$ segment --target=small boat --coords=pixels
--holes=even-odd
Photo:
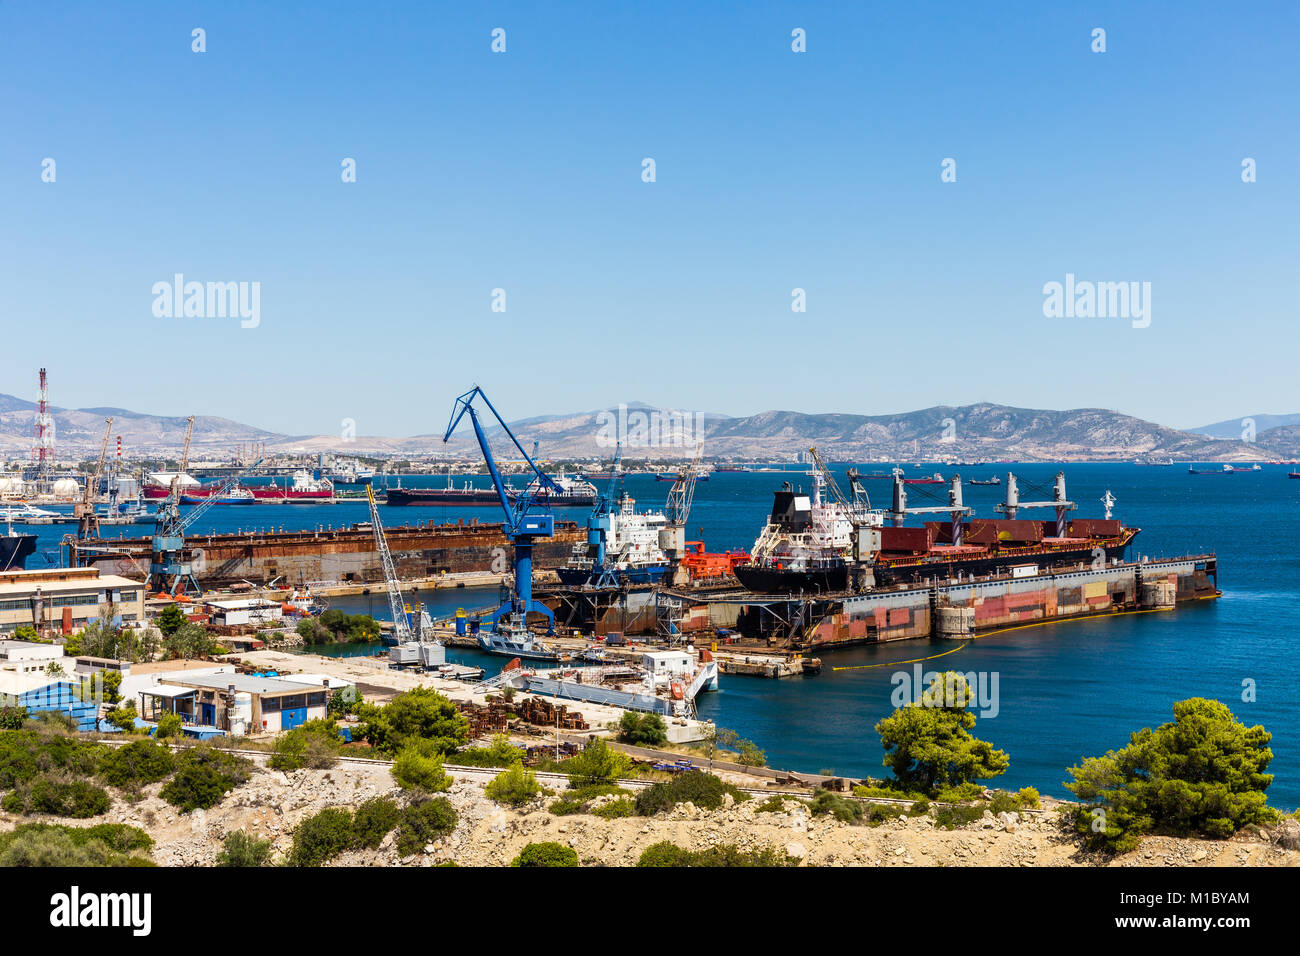
[[[1300,471],[1292,471],[1288,473],[1288,479],[1300,479]]]
[[[565,657],[554,648],[537,640],[530,630],[515,624],[508,623],[503,620],[494,627],[480,630],[477,636],[479,647],[485,652],[497,655],[538,660],[560,661]]]
[[[968,484],[982,486],[996,486],[1001,484],[1000,477],[995,476],[988,480],[972,479],[970,480]]]
[[[23,502],[22,502],[0,509],[0,522],[11,523],[25,523],[36,521],[43,523],[48,523],[48,519],[57,518],[64,516],[59,512],[35,507]]]

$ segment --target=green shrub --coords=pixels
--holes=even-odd
[[[1148,832],[1180,836],[1203,834],[1221,839],[1246,826],[1269,825],[1277,820],[1277,811],[1267,806],[1266,791],[1274,777],[1265,772],[1272,758],[1271,734],[1261,726],[1246,727],[1223,703],[1198,697],[1174,703],[1174,722],[1132,733],[1129,745],[1068,769],[1074,780],[1065,785],[1089,805],[1076,813],[1076,828],[1091,847],[1121,852],[1137,845],[1139,835]]]
[[[216,858],[216,865],[220,867],[260,867],[266,865],[271,855],[273,847],[272,841],[255,837],[241,830],[235,830],[227,834],[223,841],[223,847]]]
[[[748,795],[734,786],[713,775],[697,770],[691,770],[668,781],[656,783],[636,794],[636,807],[638,815],[649,816],[671,809],[681,803],[688,802],[701,809],[712,810],[721,806],[724,794],[730,794],[736,802],[749,799]]]
[[[160,790],[160,796],[185,814],[197,808],[208,809],[220,803],[225,794],[248,781],[254,767],[247,759],[219,750],[208,745],[199,745],[183,751],[177,756],[175,776]]]
[[[829,790],[822,789],[816,794],[811,804],[811,814],[816,815],[831,815],[838,821],[851,824],[860,822],[866,812],[866,807],[861,803],[846,798]]]
[[[402,815],[400,808],[394,801],[384,798],[373,798],[362,803],[357,809],[353,818],[354,845],[358,848],[377,849],[383,840],[398,824]]]
[[[410,805],[404,810],[397,834],[397,850],[405,857],[420,851],[425,845],[450,833],[455,829],[458,819],[456,811],[445,797],[435,797]]]
[[[571,847],[551,841],[536,843],[528,843],[511,863],[511,867],[579,867],[578,855]]]
[[[423,748],[417,745],[411,745],[402,750],[397,756],[391,769],[394,779],[403,789],[424,791],[429,793],[444,792],[450,788],[453,782],[451,777],[444,771],[442,758],[435,753],[427,753],[428,748]]]
[[[606,795],[632,796],[632,792],[613,784],[591,784],[564,791],[560,799],[551,803],[547,810],[554,815],[570,815],[587,811],[589,805],[595,798]]]
[[[136,721],[138,716],[133,702],[129,702],[124,706],[120,706],[105,713],[105,719],[113,726],[124,733],[132,733],[136,731],[137,727]]]
[[[148,739],[141,739],[117,748],[111,748],[102,754],[99,763],[99,776],[106,784],[120,788],[135,788],[162,780],[172,773],[176,760],[168,748]]]
[[[900,787],[856,785],[852,789],[852,794],[857,797],[864,798],[905,799],[915,801],[929,799],[929,795],[918,791],[910,791]]]
[[[148,833],[136,827],[119,823],[104,823],[76,829],[77,839],[83,842],[98,840],[116,852],[127,853],[138,850],[151,850],[155,841]]]
[[[520,764],[515,764],[496,776],[485,788],[485,795],[493,801],[515,807],[522,806],[537,797],[541,792],[541,788],[532,772],[528,771]]]
[[[918,699],[898,709],[875,725],[885,752],[884,764],[892,769],[897,780],[907,788],[932,793],[945,786],[955,786],[972,780],[992,777],[1004,773],[1011,763],[1007,754],[970,734],[978,719],[971,708],[974,697],[964,677],[952,671],[936,675],[928,687],[921,692]]]
[[[755,767],[766,767],[766,755],[753,741],[741,739],[739,743],[739,749],[736,762],[744,766]]]
[[[934,812],[936,827],[950,830],[967,825],[981,819],[986,809],[982,806],[957,805],[937,807]]]
[[[75,867],[152,866],[147,852],[153,845],[153,840],[141,830],[121,824],[104,824],[83,828],[38,823],[21,825],[8,833],[0,834],[0,867]]]
[[[633,800],[626,798],[620,798],[597,807],[593,810],[593,814],[604,819],[617,819],[631,816],[635,814],[635,804]]]
[[[798,865],[799,860],[771,847],[748,851],[741,850],[734,844],[716,845],[701,851],[690,851],[663,840],[647,848],[638,860],[637,867],[786,867]]]
[[[28,711],[26,707],[18,706],[2,706],[0,710],[0,730],[20,730],[28,719]]]
[[[382,753],[393,757],[411,745],[422,741],[430,749],[425,753],[448,754],[463,746],[468,736],[468,720],[451,700],[431,688],[419,687],[399,694],[383,707],[367,703],[358,704],[354,710],[361,722],[353,732],[354,739],[364,739]]]
[[[794,797],[778,795],[774,794],[764,799],[755,809],[755,813],[780,813],[785,812],[785,803],[791,803],[806,805],[805,802]]]
[[[272,755],[268,760],[268,765],[273,769],[288,771],[304,768],[325,769],[336,765],[343,746],[335,721],[331,719],[319,719],[307,722],[280,735],[275,742]]]
[[[289,865],[301,867],[316,867],[353,846],[352,814],[344,808],[328,808],[302,820],[294,831],[292,848],[289,855]]]
[[[160,740],[164,739],[179,738],[183,736],[183,721],[179,714],[167,712],[160,716],[156,724],[155,737]]]
[[[1024,787],[1019,790],[1016,795],[1022,809],[1041,809],[1041,799],[1039,791],[1033,787]]]
[[[971,782],[950,786],[943,786],[936,789],[934,797],[936,802],[959,803],[974,800],[982,799],[985,791],[984,786]]]
[[[879,804],[872,804],[865,808],[865,820],[867,824],[874,827],[894,818],[899,815],[898,809],[889,805]]]
[[[57,779],[47,776],[39,776],[20,784],[0,802],[0,807],[9,812],[32,815],[37,813],[76,818],[87,818],[106,813],[111,808],[111,798],[103,788],[82,780],[69,780]]]
[[[618,734],[619,741],[632,745],[657,746],[667,742],[667,726],[662,716],[652,713],[637,714],[629,711],[623,714],[619,723]]]
[[[611,748],[603,739],[597,738],[588,742],[584,749],[563,764],[572,786],[579,787],[595,784],[610,784],[622,777],[627,776],[631,769],[632,763],[627,755]]]
[[[521,763],[526,755],[523,749],[512,746],[505,735],[495,735],[487,748],[469,748],[454,755],[453,762],[465,766],[500,768],[507,768],[516,763]]]
[[[52,730],[43,725],[40,729],[0,731],[0,790],[12,789],[16,784],[54,770],[66,770],[71,776],[90,777],[96,774],[100,758],[109,748],[104,745],[72,736],[61,729]],[[39,716],[57,712],[42,712]]]

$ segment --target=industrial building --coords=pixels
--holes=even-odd
[[[321,685],[268,677],[230,673],[202,674],[182,673],[136,691],[140,700],[139,712],[143,720],[154,721],[166,711],[177,713],[189,728],[208,728],[238,736],[277,732],[294,728],[308,721],[327,717],[328,697],[334,689],[328,679]]]
[[[255,598],[212,601],[204,602],[209,612],[211,623],[218,626],[237,626],[277,624],[281,621],[283,614],[283,607],[280,602]]]
[[[112,604],[115,617],[125,624],[144,620],[144,583],[112,574],[102,574],[95,568],[60,568],[43,570],[0,572],[0,635],[11,634],[22,625],[34,626],[41,633],[59,632],[66,634],[75,632],[99,616],[101,607]]]
[[[62,645],[13,640],[0,640],[0,670],[26,674],[39,673],[43,675],[51,663],[63,661],[64,653]]]
[[[69,678],[52,678],[40,673],[22,673],[0,670],[0,706],[24,707],[31,713],[46,711],[61,711],[70,714],[76,722],[79,731],[92,731],[96,729],[98,706],[96,702],[80,699],[78,684]]]

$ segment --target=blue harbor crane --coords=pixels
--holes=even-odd
[[[514,549],[514,574],[508,597],[489,617],[495,629],[504,620],[514,628],[524,629],[529,611],[544,615],[548,622],[548,634],[554,634],[554,615],[551,609],[532,597],[532,567],[534,543],[538,538],[553,537],[555,520],[552,514],[532,514],[532,508],[538,495],[563,493],[561,487],[549,476],[544,473],[529,455],[480,387],[476,386],[457,398],[443,441],[448,441],[467,412],[504,513],[504,532]],[[522,491],[507,490],[473,403],[476,398],[482,401],[536,476]]]
[[[155,530],[152,540],[152,551],[147,590],[154,592],[201,594],[201,590],[194,572],[195,568],[185,549],[185,531],[245,475],[259,467],[264,459],[260,458],[237,474],[226,479],[212,489],[209,495],[183,515],[179,512],[182,493],[182,479],[188,465],[190,444],[193,428],[193,416],[188,421],[184,446],[178,469],[172,479],[168,497],[158,510]]]
[[[618,442],[609,480],[603,493],[599,494],[595,505],[587,523],[587,539],[588,549],[592,554],[592,567],[586,585],[595,588],[602,588],[617,585],[617,580],[612,568],[607,565],[607,550],[609,535],[612,529],[612,516],[617,498],[617,491],[621,476],[621,459],[622,445]]]

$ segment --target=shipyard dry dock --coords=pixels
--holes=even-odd
[[[383,582],[384,573],[371,526],[365,522],[345,529],[306,531],[263,531],[190,536],[185,541],[200,585],[206,589],[227,587],[245,581],[264,584],[278,578],[289,587],[321,582],[367,584]],[[500,524],[472,521],[442,524],[432,522],[389,527],[384,530],[400,578],[411,579],[435,577],[441,573],[482,572],[505,573],[512,550]],[[151,537],[71,541],[71,565],[100,567],[101,571],[137,578],[148,575],[152,545]],[[535,566],[542,570],[558,568],[568,560],[575,544],[586,541],[585,532],[572,522],[557,522],[554,536],[537,542],[534,553]]]
[[[873,643],[927,637],[969,638],[978,632],[1033,623],[1144,610],[1172,609],[1179,603],[1218,598],[1216,557],[1209,554],[1135,562],[1115,562],[1102,566],[1059,567],[1026,576],[1002,575],[975,577],[850,594],[807,597],[784,595],[761,596],[739,591],[718,593],[694,602],[688,592],[670,592],[688,605],[678,622],[683,633],[729,629],[773,647],[814,650],[839,645]]]

